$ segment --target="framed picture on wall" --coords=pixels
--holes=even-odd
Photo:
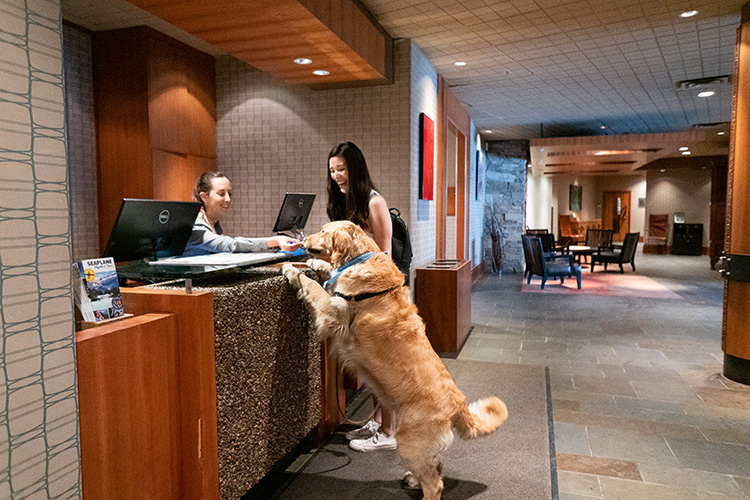
[[[569,211],[580,211],[582,207],[582,186],[578,185],[569,185]]]
[[[434,144],[435,140],[434,121],[428,117],[425,113],[420,113],[419,118],[419,185],[419,199],[428,200],[433,200],[434,156]]]

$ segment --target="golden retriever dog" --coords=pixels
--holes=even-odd
[[[346,368],[359,375],[384,406],[396,411],[398,420],[396,438],[398,450],[409,470],[403,479],[409,486],[422,488],[425,500],[440,500],[443,488],[441,454],[453,441],[453,428],[461,438],[469,439],[490,434],[507,419],[508,413],[505,404],[497,397],[489,397],[467,405],[466,398],[457,387],[425,335],[425,325],[411,300],[409,288],[404,285],[404,277],[388,255],[380,252],[378,246],[359,226],[347,221],[336,221],[324,225],[319,233],[307,237],[304,243],[309,252],[329,259],[331,265],[316,258],[308,262],[315,270],[332,272],[330,293],[290,264],[284,264],[282,272],[312,313],[319,339],[331,338],[334,353]],[[369,252],[374,254],[362,262],[351,265],[352,260]]]

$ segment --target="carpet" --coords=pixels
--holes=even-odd
[[[660,283],[648,277],[632,273],[606,272],[602,271],[588,272],[585,269],[582,273],[581,290],[577,288],[576,278],[566,278],[565,283],[561,285],[559,280],[548,280],[543,291],[541,287],[541,278],[534,277],[529,285],[525,277],[522,282],[522,291],[533,293],[558,293],[587,295],[620,296],[667,299],[683,299],[679,295]]]
[[[549,403],[547,369],[541,366],[517,365],[443,359],[458,386],[471,401],[490,395],[496,395],[505,401],[509,410],[509,419],[493,435],[472,441],[456,440],[443,456],[444,500],[492,499],[537,500],[557,499],[557,485],[554,461],[554,446]],[[345,499],[368,500],[421,499],[421,490],[407,490],[400,487],[404,470],[397,451],[362,453],[349,449],[343,434],[354,425],[344,425],[323,448],[312,451],[306,464],[296,471],[272,498],[287,500],[341,500]],[[362,406],[354,417],[366,418],[370,410],[369,397],[368,403]]]

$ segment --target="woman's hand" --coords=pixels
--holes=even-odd
[[[290,252],[296,250],[300,247],[302,243],[298,240],[289,237],[283,236],[275,236],[267,239],[267,245],[269,248],[276,247],[280,247],[282,251]]]

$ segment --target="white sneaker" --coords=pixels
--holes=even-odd
[[[395,437],[390,437],[380,432],[376,432],[374,435],[367,439],[354,439],[349,442],[349,447],[357,451],[367,452],[381,450],[395,450],[397,447],[397,443]]]
[[[361,440],[370,438],[377,432],[380,427],[380,424],[374,420],[369,420],[363,427],[347,432],[345,436],[347,440],[351,441],[357,439]]]

